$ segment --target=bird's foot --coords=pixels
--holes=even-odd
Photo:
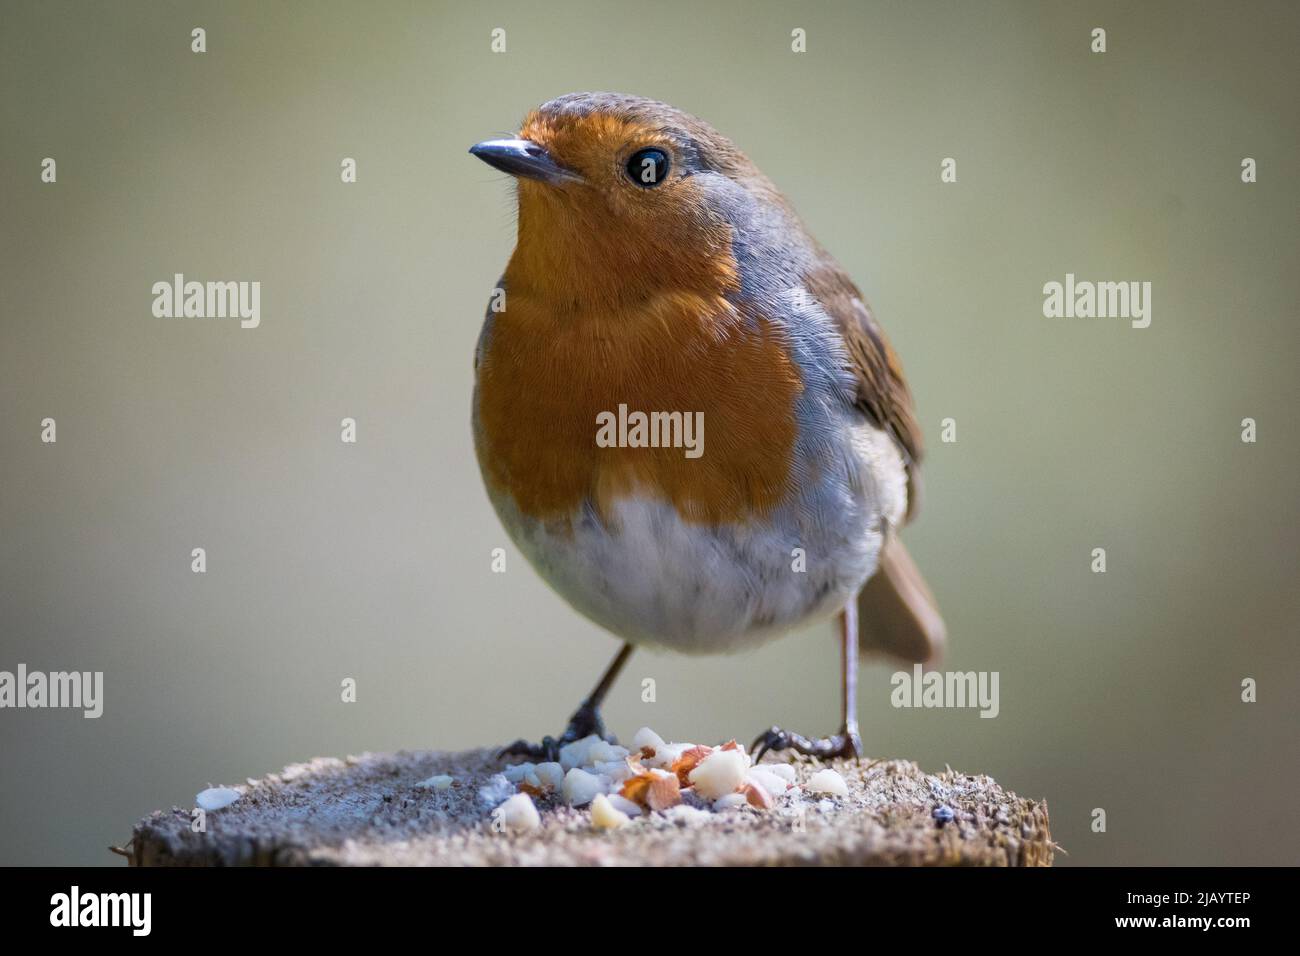
[[[835,735],[818,738],[809,738],[774,726],[758,736],[751,747],[754,763],[758,763],[766,753],[793,750],[801,754],[825,759],[844,757],[860,758],[862,754],[862,744],[856,725],[848,725]]]
[[[564,733],[560,737],[545,736],[539,744],[522,739],[516,741],[499,752],[498,757],[522,756],[537,762],[554,762],[559,760],[559,752],[562,747],[572,742],[594,734],[612,743],[615,742],[613,736],[607,736],[598,709],[590,704],[584,703],[573,714]]]

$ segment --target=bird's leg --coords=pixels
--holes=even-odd
[[[545,736],[539,745],[520,739],[503,749],[499,756],[525,756],[538,761],[556,761],[561,747],[573,741],[581,739],[594,733],[605,739],[604,727],[599,712],[599,707],[632,651],[634,645],[625,643],[606,670],[597,685],[572,715],[565,731],[559,738]]]
[[[802,754],[825,759],[844,756],[861,757],[862,748],[857,721],[858,619],[856,594],[839,615],[842,650],[842,725],[839,733],[823,738],[809,738],[774,726],[759,736],[751,747],[756,764],[767,751],[793,750]]]

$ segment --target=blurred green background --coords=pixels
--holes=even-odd
[[[458,748],[557,731],[617,645],[548,590],[509,543],[482,491],[468,428],[472,353],[488,294],[513,247],[513,197],[505,178],[465,154],[472,142],[510,131],[531,106],[563,92],[604,88],[661,98],[707,119],[748,151],[864,289],[903,358],[929,442],[924,509],[905,539],[939,597],[951,631],[947,669],[1000,671],[1001,716],[891,708],[888,665],[867,671],[861,717],[868,752],[992,775],[1021,794],[1047,798],[1063,864],[1297,863],[1297,475],[1297,37],[1295,4],[659,3],[5,3],[1,9],[0,668],[104,670],[106,713],[97,721],[66,711],[0,711],[0,863],[106,863],[140,815],[309,756],[401,748]],[[827,625],[730,659],[638,653],[606,707],[610,729],[627,736],[644,724],[675,740],[745,739],[775,721],[810,733],[834,729],[838,704],[837,645]],[[172,276],[262,281],[262,324],[153,318],[151,284]],[[1065,277],[1153,282],[1153,325],[1139,332],[1122,320],[1044,319],[1041,286]],[[358,419],[358,444],[339,442],[342,417]],[[58,419],[58,444],[39,442],[43,417]],[[1259,680],[1259,703],[1239,701],[1243,677]],[[1259,183],[1239,181],[1243,156],[1258,160]],[[1108,53],[1089,52],[1092,27],[1108,30]],[[958,160],[958,183],[939,183],[942,158]],[[359,182],[340,183],[342,157],[358,160]],[[190,550],[207,548],[208,573],[190,573]],[[508,573],[490,573],[490,550],[507,548]],[[1108,573],[1090,573],[1092,548],[1107,548]],[[58,184],[39,181],[43,157],[57,159]],[[208,53],[189,52],[194,26],[206,28]],[[358,680],[358,702],[339,702],[344,677]],[[494,27],[507,30],[508,53],[489,52]],[[1245,416],[1258,420],[1257,444],[1238,438]],[[807,30],[807,53],[790,53],[792,28]],[[938,441],[945,417],[957,420],[957,443]],[[1107,810],[1107,833],[1089,831],[1095,807]],[[657,702],[639,700],[644,677],[657,680]]]

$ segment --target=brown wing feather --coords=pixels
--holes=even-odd
[[[904,455],[908,477],[908,521],[915,515],[920,497],[919,465],[923,452],[921,432],[914,415],[911,395],[904,379],[901,364],[859,290],[838,264],[823,251],[816,266],[803,278],[808,291],[836,323],[843,338],[857,386],[856,404],[869,418],[892,435]]]
[[[912,399],[899,361],[859,290],[833,259],[823,252],[816,267],[804,278],[809,292],[836,322],[843,339],[857,386],[855,404],[864,414],[892,435],[903,455],[908,475],[908,521],[916,514],[920,495],[919,463],[923,453],[921,433],[913,411]],[[946,629],[933,595],[893,529],[887,529],[877,571],[857,597],[863,653],[881,652],[894,659],[933,663],[939,658],[946,640]]]

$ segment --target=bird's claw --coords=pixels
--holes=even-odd
[[[756,765],[768,751],[777,752],[791,749],[803,755],[827,759],[842,757],[860,758],[863,751],[861,740],[856,726],[847,726],[837,734],[826,737],[811,738],[773,726],[756,738],[750,749],[754,755],[753,760]]]
[[[559,737],[545,736],[539,744],[520,739],[502,749],[498,754],[499,759],[509,756],[523,756],[536,762],[555,762],[559,760],[559,751],[563,746],[591,735],[595,734],[611,743],[616,743],[615,738],[606,734],[598,709],[585,702],[572,716],[564,733]]]
[[[535,762],[558,762],[561,743],[555,737],[545,736],[540,743],[533,743],[522,738],[501,749],[498,754],[498,759],[513,756],[524,756]]]

